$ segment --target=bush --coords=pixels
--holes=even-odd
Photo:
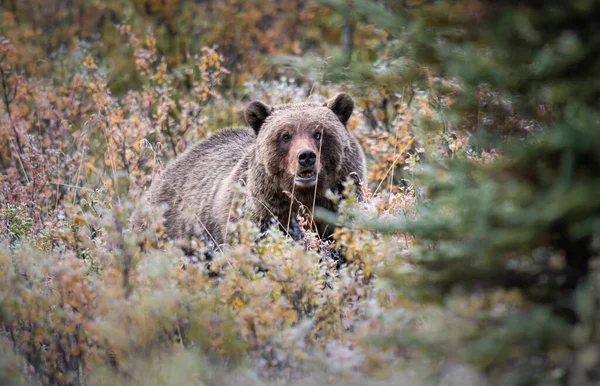
[[[325,384],[594,384],[597,380],[597,277],[600,149],[597,127],[596,2],[505,2],[490,4],[475,1],[397,2],[360,0],[317,2],[127,2],[128,16],[115,4],[77,3],[52,18],[42,9],[25,15],[19,2],[0,5],[1,31],[16,43],[0,37],[0,383],[6,384]],[[141,232],[131,231],[130,214],[165,163],[212,131],[243,124],[240,113],[248,99],[259,98],[271,104],[324,99],[341,89],[353,93],[358,105],[348,127],[360,139],[369,160],[369,178],[363,203],[346,194],[331,198],[340,204],[340,213],[308,213],[336,223],[335,242],[321,240],[307,229],[301,242],[294,242],[274,225],[264,235],[248,220],[241,201],[233,206],[241,220],[229,225],[230,242],[211,249],[206,240],[167,240],[159,208],[141,208],[140,214],[149,226]],[[299,218],[298,225],[305,228],[312,218]]]

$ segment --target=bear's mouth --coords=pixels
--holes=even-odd
[[[317,175],[316,171],[314,170],[305,170],[298,173],[297,174],[295,178],[295,182],[298,184],[306,186],[307,185],[311,185],[316,181]]]

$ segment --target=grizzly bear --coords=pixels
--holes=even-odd
[[[340,93],[325,104],[311,103],[277,105],[272,107],[260,101],[252,101],[244,112],[245,118],[251,128],[231,128],[220,131],[193,146],[172,162],[150,188],[148,196],[151,205],[166,205],[165,226],[168,237],[185,239],[209,236],[217,245],[225,242],[227,223],[233,220],[231,209],[234,192],[233,185],[237,183],[243,186],[250,204],[251,218],[265,230],[273,218],[284,229],[301,208],[321,207],[333,211],[337,210],[335,204],[326,197],[326,191],[342,192],[342,182],[352,177],[356,182],[356,194],[361,198],[360,185],[366,178],[366,162],[362,148],[346,126],[354,108],[354,101],[348,94]],[[331,233],[324,224],[316,223],[320,236],[325,237]]]

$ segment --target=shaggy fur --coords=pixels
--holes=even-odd
[[[245,113],[245,117],[251,128],[225,129],[196,144],[172,162],[157,180],[152,184],[148,197],[151,204],[168,206],[165,213],[167,235],[172,238],[203,237],[207,231],[218,244],[223,244],[227,222],[232,220],[230,212],[233,195],[232,185],[239,183],[245,187],[250,200],[253,220],[263,225],[274,216],[280,224],[287,225],[290,208],[290,193],[294,191],[293,217],[301,205],[311,209],[316,190],[316,206],[335,211],[335,205],[325,197],[326,190],[341,191],[343,182],[351,176],[359,183],[365,181],[366,174],[364,153],[356,140],[348,131],[346,125],[354,107],[351,96],[341,93],[324,105],[312,103],[280,105],[272,107],[258,101],[251,102]],[[317,158],[317,185],[309,187],[294,186],[298,164],[298,152],[303,149],[309,149],[322,156]],[[317,224],[320,233],[327,235],[322,224]],[[356,192],[362,199],[359,186]],[[318,141],[317,131],[322,136]]]

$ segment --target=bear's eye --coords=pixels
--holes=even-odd
[[[315,132],[314,137],[316,140],[320,140],[322,135],[321,136],[321,132]]]
[[[283,142],[289,142],[291,138],[292,137],[288,134],[285,134],[281,137]]]

